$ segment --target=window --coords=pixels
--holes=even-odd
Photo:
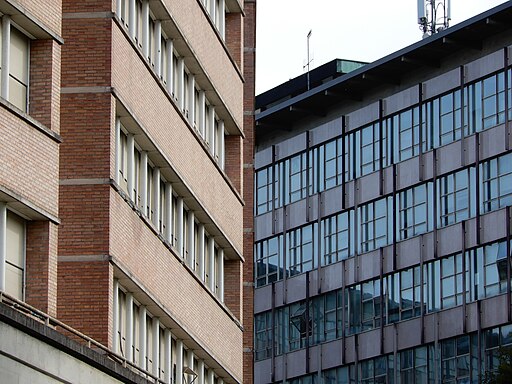
[[[123,130],[122,124],[121,126],[120,135],[120,148],[117,149],[120,153],[119,160],[120,158],[119,171],[118,169],[119,175],[119,180],[121,188],[126,192],[128,192],[128,185],[127,187],[128,179],[128,150],[127,139],[128,141],[127,135]]]
[[[315,224],[306,226],[298,229],[293,230],[287,233],[286,237],[287,243],[287,254],[286,252],[287,272],[288,276],[292,276],[301,273],[312,270],[315,266],[314,249],[314,238],[317,238],[318,226],[315,222]]]
[[[393,226],[391,213],[393,209],[392,202],[392,198],[390,197],[369,203],[358,208],[358,215],[360,235],[360,252],[367,252],[389,244],[392,239]]]
[[[346,335],[358,333],[365,330],[369,330],[381,325],[381,291],[380,280],[373,280],[368,282],[345,288],[345,307]]]
[[[421,312],[421,271],[419,267],[415,267],[392,274],[388,276],[384,279],[384,287],[387,319],[387,323],[391,323],[415,317],[420,316]]]
[[[385,128],[389,133],[393,135],[393,149],[394,147],[393,160],[396,163],[408,159],[419,154],[420,147],[419,144],[419,108],[415,107],[402,112],[385,120]]]
[[[354,210],[349,210],[326,219],[322,221],[323,252],[322,265],[328,265],[339,261],[345,259],[354,254],[354,235],[353,231],[354,225]]]
[[[344,365],[346,366],[326,370],[322,372],[322,384],[351,384],[355,383],[355,372],[354,365]]]
[[[122,23],[125,27],[128,27],[129,1],[130,0],[117,0],[117,5],[116,12]]]
[[[481,199],[482,203],[482,211],[485,213],[507,206],[512,205],[512,152],[503,156],[487,161],[481,165],[482,185]]]
[[[433,221],[431,217],[432,192],[432,183],[426,183],[401,192],[399,195],[399,213],[398,217],[399,223],[397,224],[398,230],[398,238],[403,240],[426,232],[431,229]]]
[[[364,360],[359,364],[360,370],[360,384],[372,384],[387,383],[387,375],[391,378],[393,377],[393,355],[383,356],[368,360]]]
[[[462,126],[461,91],[457,90],[434,99],[424,104],[423,109],[424,118],[423,119],[425,123],[423,133],[424,138],[425,150],[439,147],[450,143],[461,138]]]
[[[0,228],[0,231],[6,231],[6,249],[5,272],[5,285],[6,293],[20,300],[24,299],[25,288],[24,284],[25,276],[25,247],[26,243],[25,224],[25,220],[7,209],[6,217],[7,215],[6,228]]]
[[[479,278],[477,282],[477,297],[482,298],[494,296],[506,292],[507,281],[507,258],[510,261],[510,254],[508,258],[507,257],[507,242],[498,242],[476,249],[476,264]]]
[[[10,44],[9,82],[9,101],[14,105],[23,111],[28,112],[28,98],[29,64],[29,40],[25,35],[15,28],[11,27],[10,35],[11,39]]]
[[[507,78],[508,102],[508,119],[511,120],[512,120],[512,69],[509,69],[507,72]]]
[[[29,65],[30,39],[12,25],[10,19],[2,21],[9,23],[10,40],[7,45],[0,47],[0,65],[2,55],[9,55],[9,61],[6,68],[1,68],[1,72],[8,71],[2,77],[2,81],[8,80],[7,93],[0,95],[16,107],[25,112],[28,112],[28,94],[29,72]],[[1,21],[0,23],[0,41],[3,41],[2,36],[3,31]]]
[[[310,170],[309,168],[310,178],[310,194],[317,193],[334,187],[342,184],[342,139],[338,138],[313,149],[309,152]]]
[[[256,259],[256,266],[255,270],[256,276],[256,287],[262,286],[279,280],[283,278],[282,251],[282,236],[277,236],[272,238],[256,243],[255,247]]]
[[[345,162],[346,166],[345,175],[345,180],[351,180],[357,177],[363,176],[380,169],[380,163],[382,160],[382,167],[388,165],[387,161],[386,146],[387,141],[385,131],[382,132],[383,137],[381,137],[380,125],[378,122],[349,134],[345,139]],[[381,146],[383,152],[381,155]]]
[[[463,294],[466,293],[466,298],[469,299],[469,279],[466,277],[466,286],[464,289],[463,278],[464,273],[463,266],[463,254],[456,254],[456,255],[445,258],[441,260],[440,274],[441,280],[441,305],[443,309],[464,304],[463,303]],[[466,276],[469,276],[469,259],[467,253],[465,257],[466,258],[465,262]]]
[[[280,201],[284,201],[284,204],[292,203],[306,197],[306,153],[302,153],[284,161],[279,164],[280,173],[283,175],[282,180],[284,180],[284,185],[282,185],[283,190],[279,192],[281,195]]]
[[[271,356],[272,350],[272,321],[271,317],[272,313],[270,311],[262,314],[255,315],[255,357],[256,361],[272,357]]]
[[[437,193],[439,201],[438,206],[438,227],[442,227],[466,220],[474,214],[474,201],[475,197],[471,185],[475,185],[475,168],[470,168],[442,177],[437,180]]]
[[[505,122],[505,73],[501,72],[470,85],[465,88],[465,97],[467,98],[468,108],[469,129],[470,133],[481,131]]]
[[[487,330],[483,332],[485,353],[485,364],[484,368],[486,372],[497,372],[500,362],[499,356],[500,356],[500,348],[512,348],[512,325],[508,324],[503,326]]]
[[[400,352],[398,362],[400,383],[407,384],[423,384],[435,382],[434,363],[434,346],[424,346]]]
[[[473,355],[476,349],[477,341],[475,336],[464,335],[454,339],[445,340],[441,342],[441,377],[442,383],[450,384],[451,383],[470,383],[472,378],[476,380],[478,377],[478,373],[472,363],[471,355]]]
[[[305,347],[306,338],[311,332],[311,326],[312,326],[310,314],[308,313],[308,309],[304,301],[290,305],[288,308],[289,317],[287,325],[288,325],[288,347],[290,351]]]
[[[339,328],[339,335],[337,331],[338,325],[342,324],[342,313],[343,309],[342,304],[342,292],[341,290],[337,292],[330,292],[325,295],[324,327],[324,335],[325,333],[324,341],[329,341],[341,336],[341,326]]]
[[[264,168],[256,172],[256,215],[262,214],[268,212],[272,210],[273,196],[273,168],[271,165],[270,167]]]

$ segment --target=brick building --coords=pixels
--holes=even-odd
[[[512,28],[512,1],[508,2],[367,65],[337,59],[311,72],[311,90],[304,75],[257,96],[255,167],[255,354],[254,383],[324,383],[478,383],[486,372],[497,370],[499,349],[512,344],[511,270],[512,244]]]
[[[244,257],[252,258],[252,238],[244,234],[244,220],[252,223],[252,133],[254,94],[255,1],[227,0],[128,0],[62,1],[0,0],[2,48],[1,94],[0,237],[0,286],[5,302],[26,307],[41,318],[78,338],[77,331],[99,344],[96,348],[152,381],[182,383],[194,380],[198,383],[240,383],[244,381],[244,295],[251,295],[252,288],[243,289],[245,280],[252,281],[252,266],[244,273]],[[1,320],[20,325],[6,310]]]

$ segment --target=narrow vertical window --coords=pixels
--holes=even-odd
[[[20,300],[24,300],[24,285],[25,263],[25,247],[26,243],[25,226],[25,221],[20,217],[10,211],[7,211],[6,240],[6,261],[5,272],[6,292],[11,295]]]
[[[15,28],[11,28],[10,55],[9,91],[9,101],[23,111],[28,112],[28,91],[29,69],[29,40],[25,35]]]

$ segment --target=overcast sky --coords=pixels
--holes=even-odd
[[[261,93],[303,73],[307,55],[307,34],[311,29],[310,46],[311,69],[321,65],[336,58],[369,62],[374,61],[418,41],[423,37],[417,22],[417,0],[257,0],[257,7],[256,94]],[[505,2],[504,0],[451,0],[451,26]]]

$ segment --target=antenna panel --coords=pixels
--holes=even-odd
[[[421,23],[421,20],[425,18],[426,18],[426,13],[425,0],[417,0],[418,16],[418,22]]]

